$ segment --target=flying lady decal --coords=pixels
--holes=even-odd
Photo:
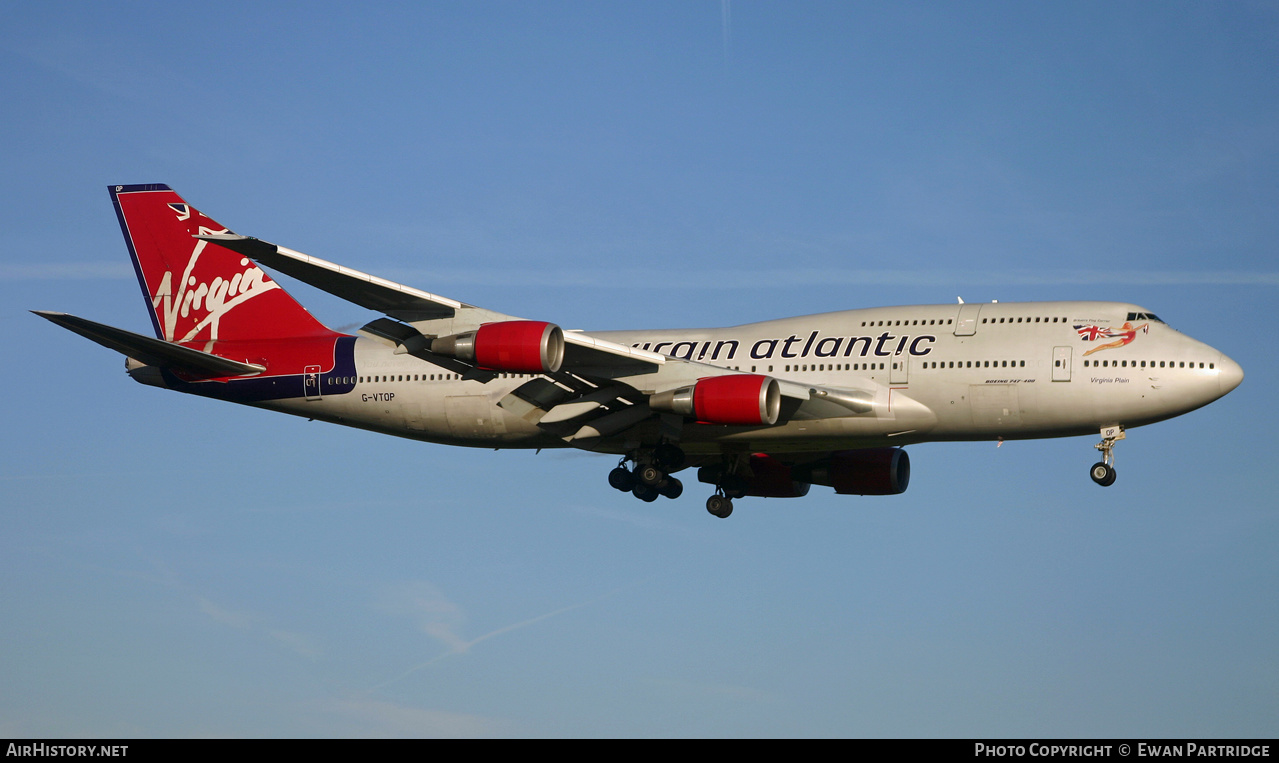
[[[1102,350],[1122,347],[1134,341],[1138,333],[1148,334],[1149,328],[1149,323],[1134,328],[1130,322],[1125,322],[1121,328],[1103,327],[1092,325],[1078,325],[1074,326],[1082,341],[1090,342],[1105,339],[1113,339],[1113,341],[1093,347],[1082,354],[1086,356]]]

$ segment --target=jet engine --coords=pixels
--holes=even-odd
[[[648,404],[653,410],[677,413],[706,423],[739,426],[770,426],[776,423],[780,415],[781,395],[778,382],[770,377],[752,374],[737,374],[702,378],[693,385],[652,395]]]
[[[880,495],[893,495],[902,493],[907,489],[910,475],[909,455],[900,448],[876,448],[872,449],[837,451],[821,461],[795,469],[796,477],[816,484],[834,487],[837,494]]]
[[[434,339],[429,346],[432,352],[461,360],[489,370],[513,373],[545,373],[558,371],[563,360],[565,343],[562,330],[554,324],[537,321],[505,321],[486,324],[474,331]]]

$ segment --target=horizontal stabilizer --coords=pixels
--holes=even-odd
[[[197,238],[217,244],[350,302],[386,314],[403,321],[419,321],[453,317],[458,309],[470,306],[459,302],[345,267],[255,238],[228,233],[198,236]]]
[[[202,377],[216,377],[257,375],[266,369],[261,365],[239,362],[163,340],[138,334],[63,313],[46,311],[31,311],[36,314],[110,349],[114,350],[148,365],[190,372]]]

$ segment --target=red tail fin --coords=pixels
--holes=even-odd
[[[226,228],[195,210],[165,184],[109,186],[115,208],[141,285],[151,305],[156,336],[177,343],[274,339],[334,335],[248,258],[193,236],[228,232]]]

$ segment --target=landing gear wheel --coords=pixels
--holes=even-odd
[[[669,477],[663,485],[657,490],[661,495],[670,499],[676,499],[683,493],[683,486],[681,481],[673,477]]]
[[[731,515],[733,508],[731,499],[717,494],[710,497],[707,501],[706,506],[709,513],[719,518],[726,518]]]
[[[635,475],[639,482],[656,489],[666,478],[666,474],[659,468],[650,464],[641,465],[636,468]]]
[[[634,488],[636,481],[634,474],[629,470],[622,466],[618,466],[609,473],[608,480],[611,487],[623,492],[629,492]]]
[[[1122,425],[1114,425],[1101,428],[1102,442],[1094,446],[1102,453],[1103,460],[1093,465],[1090,470],[1090,475],[1094,482],[1104,487],[1112,485],[1116,479],[1116,472],[1114,468],[1114,446],[1119,440],[1127,439]]]
[[[643,483],[639,483],[634,486],[631,492],[637,498],[645,502],[653,502],[659,497],[659,493],[657,489]]]
[[[1111,486],[1115,481],[1117,476],[1114,468],[1104,462],[1098,462],[1091,467],[1090,474],[1093,481],[1099,485],[1104,486]]]

